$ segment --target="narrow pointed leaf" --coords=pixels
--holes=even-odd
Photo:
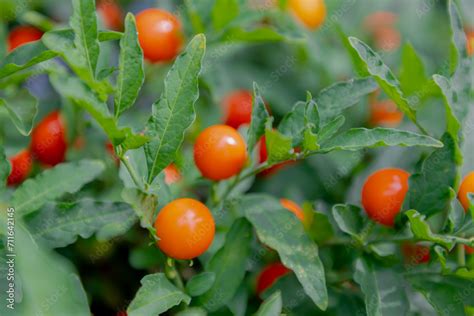
[[[0,106],[5,106],[12,121],[18,130],[22,135],[26,136],[30,134],[33,126],[33,123],[38,111],[38,103],[37,99],[30,94],[27,90],[22,90],[13,96],[6,98],[0,100]]]
[[[258,194],[250,194],[243,199],[241,207],[245,212],[245,216],[253,225],[257,233],[259,240],[271,248],[277,251],[283,264],[294,272],[305,292],[320,309],[325,310],[328,304],[328,297],[325,278],[324,268],[319,256],[317,246],[305,232],[303,224],[297,219],[295,215],[283,208],[277,199],[269,196]]]
[[[402,55],[402,63],[400,73],[400,87],[404,94],[409,95],[416,93],[423,93],[423,90],[428,81],[423,63],[421,59],[418,55],[414,48],[410,43],[406,43],[403,48]]]
[[[138,35],[134,17],[130,12],[125,19],[125,30],[124,35],[120,41],[119,74],[117,80],[117,84],[115,100],[115,116],[118,117],[123,112],[133,105],[137,97],[144,80],[143,53],[138,40]]]
[[[362,98],[370,93],[375,91],[378,87],[377,83],[371,78],[363,78],[361,79],[352,79],[348,81],[336,83],[322,90],[316,98],[321,119],[321,123],[323,124],[327,123],[335,118],[345,110],[359,103]]]
[[[75,35],[74,43],[76,48],[80,52],[80,56],[85,59],[85,64],[94,78],[99,55],[99,51],[98,30],[96,13],[95,2],[94,0],[72,0],[73,12],[70,23]]]
[[[295,155],[293,151],[292,138],[282,134],[276,130],[267,127],[267,129],[265,132],[265,138],[267,151],[268,155],[267,162],[269,166],[273,165],[277,163],[293,159]]]
[[[406,147],[417,146],[440,147],[444,145],[437,140],[428,136],[418,134],[411,132],[387,128],[376,128],[372,129],[360,128],[354,128],[340,134],[333,138],[323,143],[322,143],[320,151],[325,152],[336,150],[359,150],[365,148],[371,148],[383,146],[399,146]]]
[[[44,171],[34,178],[26,180],[14,193],[12,203],[16,210],[16,214],[20,217],[39,209],[47,202],[60,197],[66,193],[74,193],[81,189],[84,185],[95,179],[103,171],[105,167],[103,163],[99,161],[89,160],[83,160],[78,162],[65,163]]]
[[[360,285],[365,297],[365,302],[367,315],[372,316],[379,316],[383,315],[390,316],[407,315],[409,308],[408,298],[404,290],[406,286],[399,274],[392,270],[388,269],[379,269],[375,267],[373,263],[363,258],[356,260],[354,279]]]
[[[459,150],[456,143],[451,135],[446,133],[442,139],[444,146],[436,150],[427,157],[423,163],[420,171],[409,177],[409,189],[406,196],[404,209],[415,209],[421,213],[429,216],[447,210],[453,197],[452,190],[456,185],[458,174],[457,165],[460,163]]]
[[[210,290],[203,294],[199,299],[200,304],[210,311],[215,311],[230,301],[235,294],[244,277],[246,269],[246,263],[250,254],[250,243],[252,235],[251,230],[251,226],[247,220],[243,219],[238,219],[232,226],[230,230],[227,234],[224,246],[217,252],[206,266],[205,271],[215,273],[215,279],[214,283]]]
[[[64,247],[75,242],[78,237],[87,238],[95,234],[98,240],[107,240],[125,233],[137,220],[137,218],[132,208],[127,203],[113,202],[100,202],[89,199],[85,199],[72,203],[48,203],[40,210],[24,218],[34,238],[42,241],[46,245],[53,248]]]
[[[90,88],[83,84],[78,78],[64,75],[55,74],[50,76],[51,81],[53,86],[63,97],[68,99],[75,104],[85,109],[97,122],[103,129],[114,145],[118,145],[123,144],[126,149],[138,148],[144,144],[148,139],[147,137],[133,133],[130,128],[122,128],[118,127],[116,119],[109,111],[106,103],[99,100]]]
[[[201,34],[194,37],[185,50],[176,60],[173,66],[166,77],[164,91],[159,100],[153,104],[153,112],[146,126],[147,134],[152,140],[145,147],[148,169],[148,178],[147,182],[151,183],[156,176],[168,165],[173,161],[176,153],[183,141],[185,132],[195,119],[194,104],[199,97],[198,79],[205,50],[206,44],[204,35]]]
[[[415,110],[410,107],[410,105],[400,89],[400,83],[390,69],[383,62],[379,55],[371,49],[368,45],[356,38],[353,37],[349,38],[351,44],[357,51],[359,55],[365,63],[366,69],[373,77],[384,91],[397,105],[400,109],[411,121],[416,122],[416,115]]]
[[[142,286],[139,289],[127,310],[127,316],[139,316],[158,315],[163,313],[182,302],[189,304],[190,300],[190,297],[174,286],[166,277],[162,272],[145,276],[141,281]]]
[[[265,103],[260,93],[260,90],[255,82],[253,88],[254,91],[252,109],[251,122],[248,131],[247,149],[250,154],[259,140],[265,133],[265,126],[266,122],[269,117],[269,114],[265,105]]]
[[[0,62],[0,79],[15,73],[16,72],[30,67],[40,63],[47,60],[51,59],[57,56],[57,53],[50,50],[40,41],[34,42],[22,45],[15,49]]]

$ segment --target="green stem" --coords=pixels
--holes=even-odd
[[[182,280],[181,276],[177,268],[176,267],[175,260],[171,258],[168,258],[167,263],[165,270],[165,273],[168,278],[173,281],[173,282],[180,290],[184,291],[184,284]]]
[[[120,158],[120,159],[126,168],[136,186],[139,188],[142,188],[142,185],[140,180],[136,171],[130,163],[128,156],[121,155]]]
[[[455,247],[457,247],[456,251],[457,255],[457,259],[458,265],[462,267],[466,265],[465,256],[465,248],[463,244],[459,244]]]

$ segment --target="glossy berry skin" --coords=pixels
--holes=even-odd
[[[379,170],[369,176],[363,186],[362,191],[362,204],[369,217],[373,220],[381,224],[388,226],[393,226],[395,218],[399,212],[403,203],[406,194],[408,190],[408,182],[409,174],[404,170],[393,168]]]
[[[123,17],[122,10],[116,2],[112,0],[103,0],[97,2],[96,8],[97,12],[100,16],[103,22],[105,27],[114,30],[120,31],[123,27]]]
[[[59,112],[56,111],[51,113],[42,120],[33,130],[31,136],[31,146],[30,146],[33,157],[45,165],[49,166],[53,166],[64,161],[67,148],[66,137],[66,132],[65,125],[61,117]]]
[[[232,127],[225,125],[214,125],[203,130],[197,138],[194,148],[194,159],[197,167],[205,178],[213,180],[220,180],[227,179],[238,174],[245,164],[247,159],[246,145],[244,140],[240,134]]]
[[[381,101],[375,101],[370,104],[370,121],[371,125],[375,126],[394,127],[398,126],[401,122],[403,118],[403,112],[399,111],[395,103],[391,100],[385,100]]]
[[[408,243],[403,243],[401,247],[402,252],[405,258],[405,262],[409,265],[415,265],[419,264],[428,263],[430,260],[430,251],[429,247],[415,244],[406,242]]]
[[[173,201],[162,208],[157,217],[154,225],[159,239],[158,243],[158,247],[168,256],[175,259],[186,260],[192,259],[199,256],[206,251],[211,244],[213,240],[215,232],[215,224],[211,213],[205,205],[194,199],[186,198],[182,198]]]
[[[280,198],[280,202],[282,206],[291,212],[302,222],[306,221],[305,220],[305,216],[303,210],[298,204],[291,200],[282,198],[281,200]]]
[[[280,263],[274,263],[267,266],[262,270],[257,279],[257,284],[256,291],[259,296],[268,288],[279,278],[287,274],[292,271]]]
[[[251,120],[252,104],[252,95],[249,91],[245,90],[239,90],[230,93],[225,97],[223,101],[223,105],[225,113],[225,124],[230,126],[236,129],[245,124],[249,124]]]
[[[31,171],[33,162],[32,156],[29,150],[26,149],[21,151],[17,154],[13,156],[9,159],[11,166],[11,172],[7,180],[7,184],[10,186],[14,186],[19,184],[23,182],[28,176]]]
[[[164,169],[165,177],[165,183],[169,185],[178,182],[180,179],[181,181],[181,175],[178,169],[175,164],[170,164]]]
[[[469,193],[474,194],[474,171],[466,175],[461,184],[459,190],[458,194],[458,198],[467,213],[469,206],[468,192]]]
[[[13,29],[8,36],[8,51],[11,51],[20,46],[24,44],[39,40],[43,36],[43,32],[31,26],[18,26]]]
[[[308,28],[313,30],[317,28],[322,25],[325,19],[326,15],[326,8],[324,0],[289,0],[288,2],[290,10],[297,18],[300,22]]]
[[[181,24],[177,17],[164,10],[152,8],[141,11],[136,17],[136,22],[139,42],[143,50],[144,56],[147,60],[153,63],[169,61],[175,58],[180,51],[183,42],[183,38]]]

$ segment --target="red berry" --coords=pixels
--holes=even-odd
[[[249,91],[245,90],[239,90],[232,92],[224,98],[223,103],[225,114],[225,124],[237,129],[243,124],[249,124],[251,120],[252,104],[252,95]]]
[[[27,43],[39,40],[43,36],[43,32],[31,26],[18,26],[11,31],[8,37],[8,51],[11,51],[20,46]]]
[[[67,148],[65,125],[61,117],[59,112],[55,111],[46,116],[33,130],[32,135],[31,149],[33,157],[45,165],[49,166],[53,166],[64,161]]]
[[[258,295],[260,295],[276,281],[280,277],[287,274],[291,271],[282,264],[280,263],[274,263],[265,267],[259,275],[257,279],[257,286],[256,290]]]
[[[7,184],[11,186],[17,185],[24,181],[28,176],[31,171],[32,167],[32,157],[30,151],[27,149],[25,149],[10,158],[11,168],[11,172],[7,180]]]

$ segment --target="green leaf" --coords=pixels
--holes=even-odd
[[[387,128],[376,128],[372,129],[360,128],[352,128],[321,144],[320,152],[329,152],[335,150],[347,150],[351,151],[360,150],[364,148],[372,148],[384,146],[396,146],[407,147],[416,146],[441,147],[444,145],[437,140],[431,137],[410,132]]]
[[[98,240],[107,240],[125,233],[137,220],[134,212],[127,203],[115,202],[100,202],[89,199],[85,199],[72,203],[48,203],[40,210],[26,217],[25,220],[28,225],[29,229],[36,239],[41,239],[43,243],[53,248],[64,247],[75,242],[78,236],[84,238],[88,238],[94,234],[96,234]]]
[[[316,98],[321,119],[321,123],[325,124],[334,119],[345,110],[359,103],[361,98],[372,92],[374,92],[378,87],[377,83],[371,78],[363,78],[359,79],[352,79],[348,81],[336,83],[322,90]]]
[[[100,101],[94,93],[76,77],[66,76],[63,74],[53,74],[49,77],[54,88],[65,98],[66,98],[75,104],[85,109],[98,123],[103,129],[115,146],[119,145],[123,143],[125,148],[137,148],[144,144],[148,139],[147,137],[133,134],[130,128],[118,128],[116,119],[111,115],[105,102]]]
[[[79,49],[76,49],[75,44],[75,35],[72,29],[63,29],[61,30],[56,30],[45,33],[42,38],[43,43],[51,50],[60,55],[72,69],[76,75],[86,83],[89,88],[96,92],[102,102],[106,101],[109,93],[113,92],[113,89],[109,82],[105,80],[99,81],[96,80],[94,74],[88,66],[87,61]]]
[[[0,106],[5,106],[10,118],[20,133],[25,136],[28,136],[31,132],[33,125],[33,123],[38,111],[38,103],[37,99],[30,94],[27,89],[23,89],[12,96],[2,99],[0,97]]]
[[[410,176],[409,181],[409,189],[404,204],[404,209],[414,209],[428,216],[447,210],[453,197],[450,189],[455,187],[458,176],[458,170],[457,165],[460,161],[459,150],[451,135],[446,133],[442,138],[444,147],[436,150],[429,155],[422,164],[420,171]]]
[[[210,290],[214,283],[216,278],[216,274],[213,272],[203,272],[194,276],[187,282],[186,287],[186,292],[191,296],[199,296]]]
[[[292,139],[292,146],[295,147],[300,146],[305,139],[305,135],[308,143],[312,136],[319,132],[319,124],[320,120],[319,116],[318,107],[312,99],[309,93],[307,102],[297,102],[291,111],[284,116],[278,127],[278,131]],[[317,146],[317,143],[313,144]]]
[[[282,134],[276,130],[271,129],[271,120],[269,123],[265,132],[265,136],[266,146],[268,154],[267,162],[269,166],[285,161],[293,159],[295,155],[293,151],[292,140],[293,139]]]
[[[201,34],[194,37],[185,50],[176,60],[173,66],[167,75],[165,81],[165,85],[163,94],[158,101],[153,104],[153,112],[146,126],[147,134],[152,140],[144,146],[147,159],[148,171],[148,178],[147,182],[151,183],[156,176],[168,165],[173,161],[176,153],[183,141],[185,131],[191,125],[195,118],[194,104],[199,97],[198,80],[206,45],[205,36]]]
[[[363,258],[356,260],[355,268],[354,279],[360,285],[365,297],[365,302],[367,315],[372,316],[391,316],[408,315],[409,303],[405,291],[406,286],[398,273],[391,269],[379,269],[375,267],[373,263]]]
[[[423,294],[428,301],[434,308],[440,316],[465,315],[464,306],[462,298],[464,296],[462,290],[444,282],[434,282],[425,278],[417,278],[411,280],[412,286],[418,291]]]
[[[212,20],[213,26],[216,31],[220,31],[239,15],[239,3],[235,0],[220,0],[216,1],[212,9]]]
[[[384,91],[397,105],[402,112],[413,122],[417,125],[415,110],[411,108],[408,102],[400,89],[400,83],[392,72],[383,62],[379,55],[375,52],[367,45],[358,39],[351,36],[349,39],[352,46],[355,48],[365,64],[366,69]]]
[[[16,288],[16,291],[21,291],[22,295],[21,302],[17,301],[12,315],[36,315],[40,314],[49,315],[68,315],[89,316],[90,314],[87,297],[79,278],[75,272],[72,264],[64,258],[49,250],[41,247],[29,233],[26,229],[21,221],[17,219],[15,227],[15,274],[15,278],[21,279],[21,288]],[[6,225],[1,222],[0,235],[6,236],[2,230]]]
[[[343,30],[339,24],[336,24],[336,30],[342,43],[344,47],[348,53],[354,67],[356,74],[362,77],[366,77],[366,76],[370,75],[368,71],[364,61],[359,55],[356,49],[352,46],[348,36],[345,34]]]
[[[248,194],[242,201],[241,207],[245,212],[245,216],[252,224],[256,230],[259,240],[271,248],[277,251],[283,264],[294,272],[303,287],[305,292],[319,308],[323,310],[327,309],[328,297],[324,273],[324,268],[318,254],[318,247],[309,237],[305,232],[303,225],[292,213],[282,207],[278,200],[269,196],[257,194]]]
[[[14,50],[1,61],[0,66],[0,79],[6,77],[19,71],[53,58],[57,56],[57,53],[51,51],[40,41],[36,41],[34,42],[22,45]]]
[[[70,21],[70,24],[75,34],[74,43],[76,48],[80,53],[81,58],[84,58],[87,68],[90,72],[92,77],[94,77],[98,60],[100,48],[98,38],[98,32],[95,1],[93,0],[72,0],[73,14]]]
[[[181,311],[174,315],[179,316],[207,316],[208,314],[206,310],[202,308],[198,307],[191,307]]]
[[[232,226],[230,230],[227,234],[224,246],[220,249],[217,252],[206,266],[205,269],[206,272],[213,272],[215,275],[215,281],[211,289],[204,294],[199,299],[200,304],[210,311],[215,311],[230,301],[235,294],[244,277],[246,269],[246,263],[250,254],[250,244],[252,236],[251,225],[244,219],[238,219]]]
[[[278,291],[274,293],[263,302],[260,306],[256,314],[254,315],[259,316],[277,316],[281,315],[282,311],[282,300],[281,293],[282,292]]]
[[[248,131],[247,149],[250,154],[259,140],[265,133],[265,124],[269,116],[265,103],[260,93],[259,88],[254,81],[253,88],[254,92],[252,108],[251,122]]]
[[[0,192],[2,192],[6,187],[7,178],[9,177],[11,171],[11,167],[9,162],[5,154],[3,145],[0,142]]]
[[[135,23],[135,17],[130,13],[128,13],[125,20],[125,32],[120,42],[119,73],[117,80],[117,85],[115,99],[115,116],[118,117],[124,111],[133,106],[144,80],[143,52],[138,41],[138,35]]]
[[[145,276],[141,281],[142,286],[139,289],[127,310],[127,316],[142,316],[157,315],[165,312],[171,308],[183,302],[186,304],[190,303],[191,298],[173,285],[162,272]]]
[[[400,71],[400,87],[405,95],[411,95],[415,93],[421,93],[428,81],[423,63],[421,59],[416,52],[414,48],[410,43],[406,43],[403,48],[402,55],[402,63]]]
[[[16,211],[17,216],[23,216],[40,208],[47,202],[60,197],[66,193],[74,193],[81,189],[81,187],[95,179],[99,175],[101,174],[105,167],[101,161],[89,160],[83,160],[81,161],[61,164],[51,169],[45,170],[33,179],[26,180],[14,193],[12,201]]]
[[[120,40],[123,36],[124,34],[121,32],[106,30],[100,30],[98,36],[98,40],[101,42],[109,41],[114,40]]]
[[[341,230],[346,233],[352,236],[358,240],[361,240],[359,235],[363,229],[364,219],[361,215],[361,210],[359,207],[352,205],[345,205],[339,204],[332,207],[332,212],[334,219]]]
[[[455,245],[455,241],[447,236],[432,233],[429,224],[425,220],[425,216],[421,214],[414,210],[410,210],[403,213],[408,217],[410,224],[410,228],[415,237],[420,240],[433,242],[438,244],[450,250]]]
[[[468,108],[465,103],[461,104],[459,96],[455,90],[452,86],[451,80],[440,75],[434,75],[433,79],[435,83],[440,89],[442,93],[444,102],[446,115],[447,125],[446,130],[456,139],[458,139],[458,134],[461,128],[460,122],[458,118],[462,118],[466,117],[468,112]]]
[[[319,141],[321,143],[333,137],[340,129],[344,124],[345,122],[345,117],[341,115],[337,116],[337,117],[330,121],[326,124],[322,126],[318,135]]]

